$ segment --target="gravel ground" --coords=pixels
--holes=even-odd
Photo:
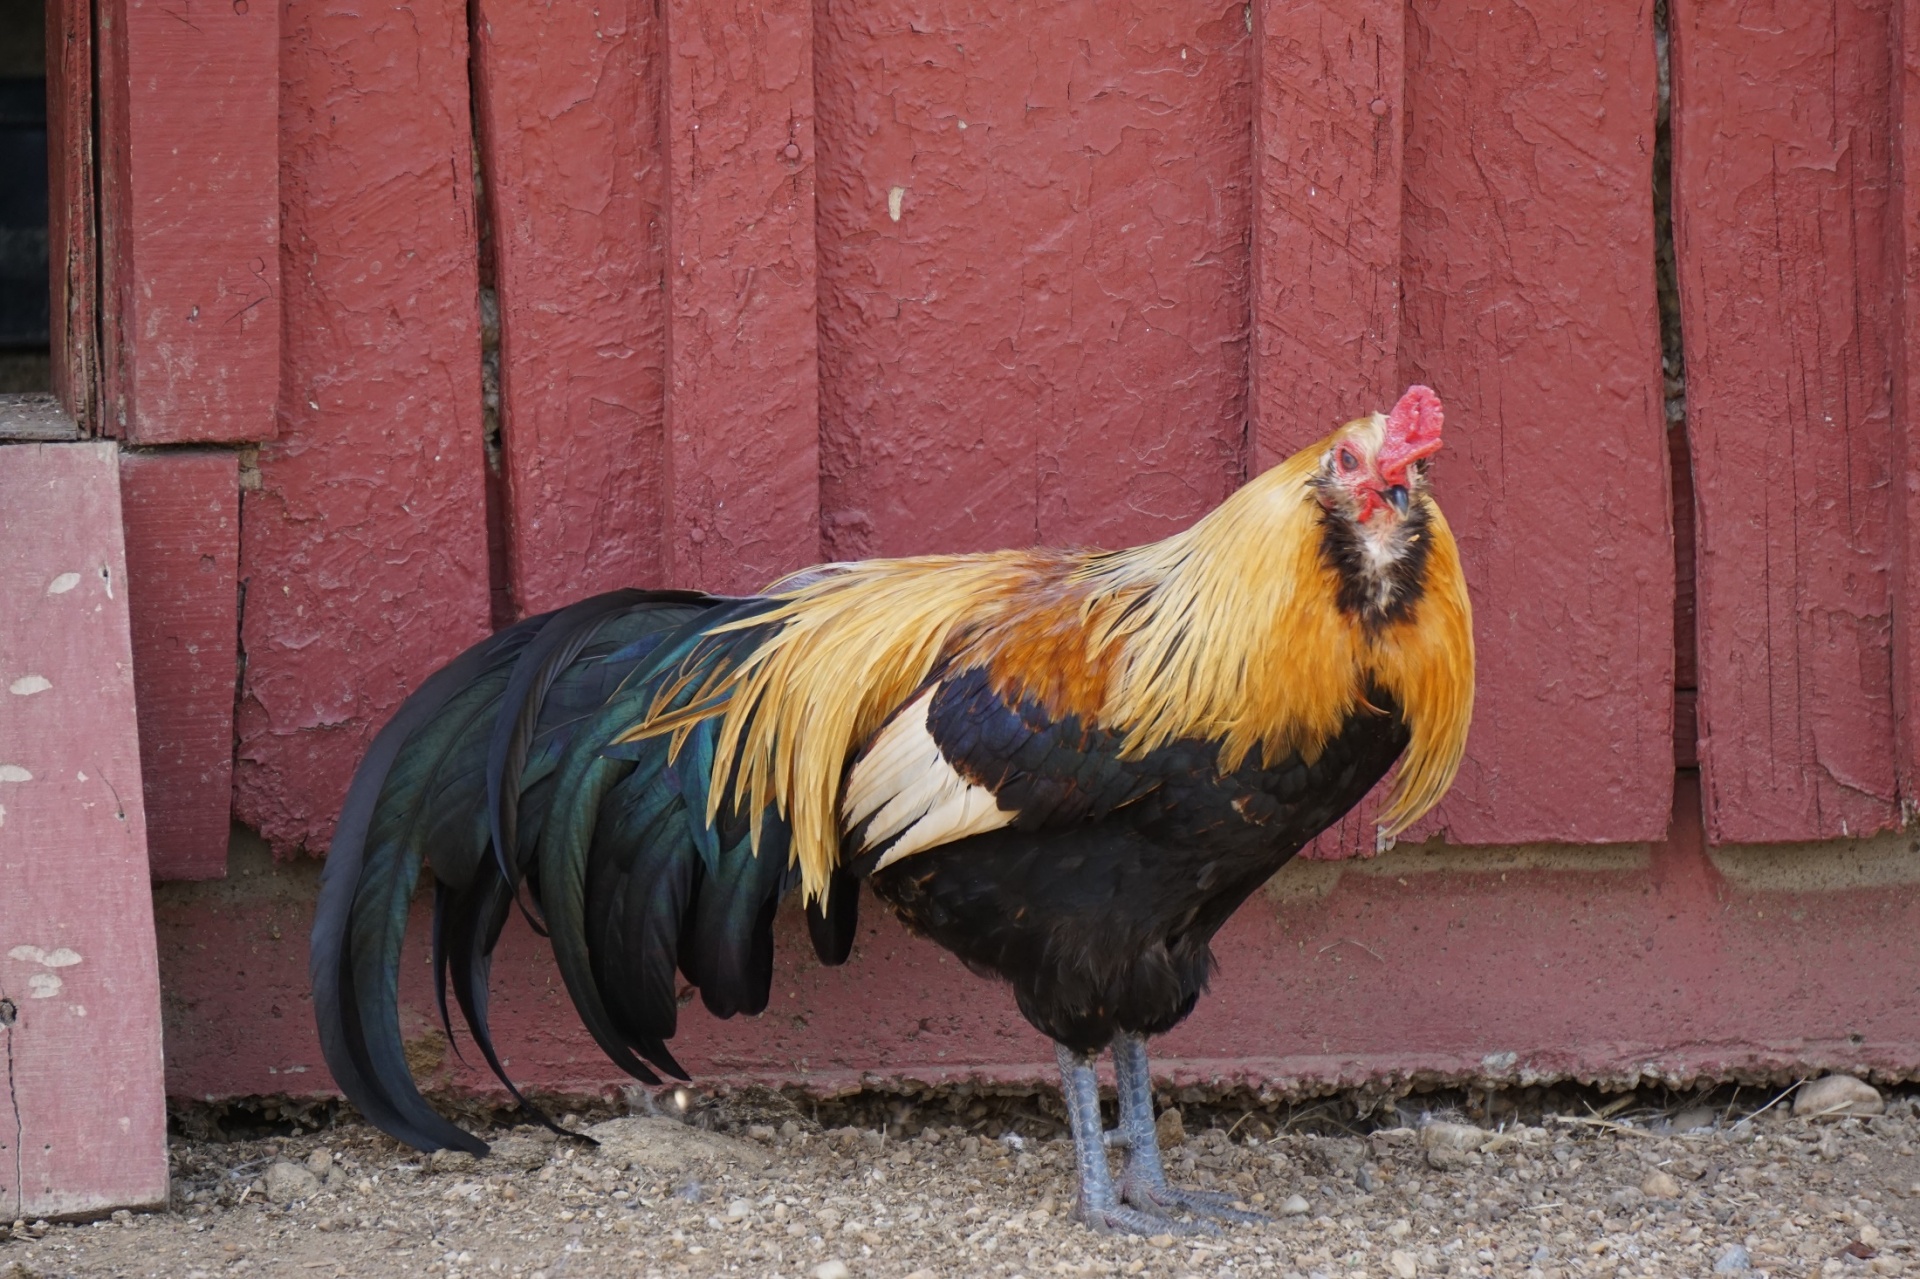
[[[1795,1117],[1792,1097],[1754,1114],[1771,1095],[1723,1090],[1706,1097],[1510,1094],[1412,1098],[1363,1117],[1349,1098],[1293,1109],[1190,1108],[1183,1121],[1163,1114],[1171,1175],[1180,1183],[1230,1190],[1273,1220],[1200,1237],[1101,1238],[1070,1221],[1072,1155],[1050,1098],[875,1099],[823,1105],[766,1094],[706,1100],[679,1093],[684,1113],[584,1119],[601,1143],[554,1139],[538,1128],[493,1128],[494,1157],[419,1157],[357,1122],[328,1123],[321,1131],[233,1140],[173,1139],[174,1202],[170,1211],[81,1225],[15,1224],[0,1247],[0,1279],[112,1276],[212,1279],[216,1276],[508,1276],[527,1279],[745,1274],[829,1278],[1070,1275],[1475,1276],[1920,1274],[1909,1240],[1920,1240],[1920,1102],[1896,1096],[1877,1117]]]

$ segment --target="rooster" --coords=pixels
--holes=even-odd
[[[409,1073],[398,1030],[398,960],[411,896],[424,861],[436,882],[432,957],[444,1022],[450,989],[478,1050],[517,1098],[488,1031],[489,957],[516,904],[546,935],[583,1024],[614,1062],[645,1083],[687,1076],[670,1052],[682,976],[717,1016],[762,1012],[770,999],[775,909],[797,890],[819,958],[838,965],[851,953],[862,882],[910,928],[1010,986],[1022,1014],[1054,1042],[1079,1166],[1075,1218],[1097,1230],[1153,1233],[1248,1216],[1223,1197],[1170,1186],[1156,1144],[1146,1040],[1185,1019],[1209,983],[1212,936],[1255,889],[1400,763],[1378,825],[1386,842],[1438,802],[1456,774],[1472,713],[1474,662],[1470,609],[1455,542],[1428,489],[1427,461],[1442,445],[1439,398],[1416,385],[1386,414],[1365,415],[1251,481],[1194,526],[1161,542],[1114,552],[1011,551],[832,564],[795,575],[752,599],[633,589],[600,595],[500,631],[429,678],[374,740],[350,787],[326,864],[310,952],[315,1008],[326,1059],[339,1086],[371,1122],[418,1149],[487,1147],[426,1104]],[[1110,1046],[1118,1085],[1118,1128],[1103,1132],[1094,1062]],[[1111,1146],[1127,1153],[1117,1182],[1107,1160]]]

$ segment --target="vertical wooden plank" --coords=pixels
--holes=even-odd
[[[149,861],[154,880],[187,880],[225,877],[230,823],[237,637],[238,461],[232,452],[123,452],[120,463],[126,534],[127,590],[132,630]]]
[[[1890,514],[1894,580],[1892,645],[1897,777],[1901,821],[1909,823],[1920,817],[1920,376],[1920,214],[1920,0],[1898,0],[1893,11],[1896,27],[1892,101],[1897,117],[1894,152],[1895,186],[1890,261],[1897,339],[1893,352],[1893,479]]]
[[[667,166],[667,522],[664,562],[670,582],[720,591],[756,590],[775,576],[817,560],[819,543],[817,258],[815,249],[813,12],[810,0],[666,0],[665,150]]]
[[[1241,478],[1246,427],[1250,129],[1249,36],[1243,8],[1200,1],[1023,5],[994,0],[959,10],[902,0],[825,0],[820,9],[823,523],[830,557],[968,550],[1039,542],[1120,545],[1167,536],[1219,502]]]
[[[1480,679],[1473,733],[1460,780],[1433,821],[1453,842],[1623,841],[1661,838],[1671,817],[1674,581],[1657,306],[1651,171],[1658,92],[1651,3],[1591,5],[1569,0],[1491,7],[1466,0],[1414,0],[1408,37],[1404,298],[1401,380],[1431,383],[1446,401],[1450,446],[1436,462],[1435,480],[1462,548],[1475,607]]]
[[[47,29],[49,232],[52,373],[55,393],[68,413],[85,431],[94,429],[99,364],[98,360],[94,139],[94,84],[92,10],[87,0],[50,0],[46,7]]]
[[[99,11],[109,55],[103,65],[105,197],[103,216],[112,223],[104,296],[105,413],[112,433],[142,444],[270,439],[279,384],[278,5],[260,0],[228,0],[184,14],[166,0],[103,0]]]
[[[1254,293],[1251,386],[1255,427],[1250,472],[1262,471],[1343,421],[1392,404],[1404,388],[1399,384],[1401,230],[1405,63],[1405,0],[1262,0],[1253,7],[1256,41],[1254,122],[1257,216],[1253,230]]]
[[[243,696],[237,712],[236,813],[281,849],[323,847],[352,769],[377,726],[427,673],[487,632],[489,609],[466,14],[458,0],[431,0],[381,18],[311,0],[294,0],[283,21],[282,194],[286,211],[287,336],[280,436],[242,470]]]
[[[1674,7],[1675,228],[1686,352],[1688,417],[1699,512],[1700,742],[1709,840],[1776,841],[1868,834],[1899,821],[1890,665],[1891,408],[1890,99],[1894,33],[1889,0],[1774,8],[1763,23],[1733,0],[1678,0]]]
[[[7,535],[0,545],[0,691],[0,1031],[8,1078],[0,1096],[0,1216],[12,1220],[165,1204],[167,1176],[158,971],[148,872],[116,451],[112,444],[0,447],[0,511],[6,512]]]
[[[660,159],[659,20],[654,6],[635,0],[591,6],[546,7],[481,0],[475,29],[481,130],[501,328],[501,380],[509,578],[514,605],[523,614],[556,607],[596,591],[661,580],[665,317],[662,256],[664,169]]]

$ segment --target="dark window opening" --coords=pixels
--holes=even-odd
[[[46,37],[44,0],[0,0],[0,394],[51,392],[48,203]]]

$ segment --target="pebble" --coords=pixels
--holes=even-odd
[[[1861,1116],[1882,1114],[1885,1108],[1884,1100],[1878,1090],[1853,1076],[1834,1074],[1816,1080],[1802,1087],[1794,1100],[1793,1113],[1797,1116]]]
[[[1675,1115],[1671,1123],[1671,1131],[1678,1133],[1694,1132],[1712,1128],[1718,1117],[1718,1112],[1708,1107],[1691,1107]]]
[[[844,1261],[837,1258],[832,1258],[818,1264],[812,1271],[813,1279],[850,1279],[851,1272],[848,1266]]]
[[[305,1161],[305,1168],[317,1178],[325,1178],[331,1170],[333,1163],[332,1152],[325,1147],[321,1147],[312,1152]]]
[[[1155,1126],[1158,1142],[1163,1151],[1175,1148],[1185,1143],[1187,1136],[1181,1111],[1176,1108],[1170,1108],[1162,1111],[1156,1120]]]
[[[1293,1194],[1281,1203],[1279,1211],[1282,1216],[1303,1216],[1309,1212],[1309,1205],[1306,1199],[1298,1194]]]
[[[1419,1137],[1422,1145],[1427,1151],[1442,1150],[1469,1151],[1477,1149],[1488,1140],[1490,1134],[1475,1126],[1445,1121],[1432,1121],[1419,1128]]]
[[[1681,1193],[1681,1187],[1674,1177],[1662,1170],[1655,1170],[1647,1175],[1640,1185],[1641,1192],[1650,1198],[1667,1199],[1677,1199]]]
[[[310,1198],[320,1192],[320,1180],[303,1166],[284,1160],[277,1160],[268,1169],[264,1178],[265,1193],[272,1202],[283,1205]]]
[[[1720,1253],[1713,1268],[1715,1274],[1737,1274],[1747,1272],[1751,1267],[1751,1260],[1747,1249],[1743,1246],[1737,1244],[1729,1246]]]
[[[1397,1279],[1416,1279],[1418,1272],[1418,1263],[1413,1255],[1403,1250],[1393,1250],[1388,1257],[1389,1265]]]

